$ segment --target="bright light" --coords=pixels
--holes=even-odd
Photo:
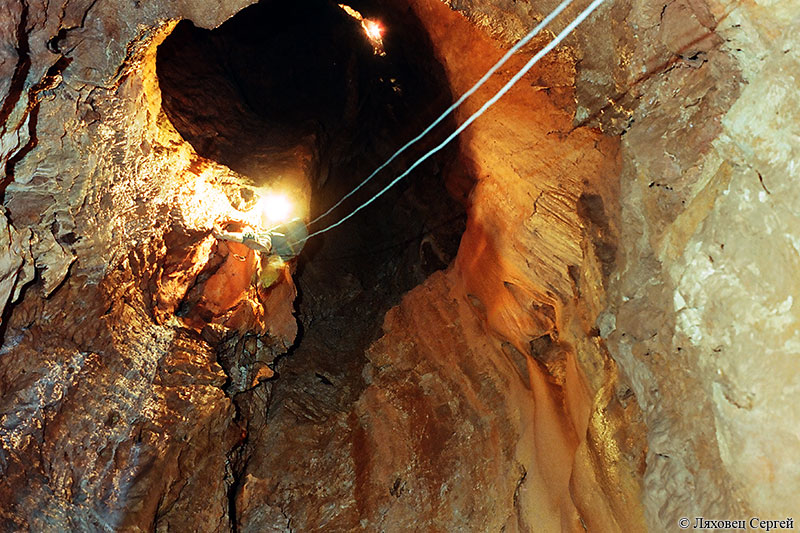
[[[376,55],[385,56],[386,53],[383,47],[382,37],[385,30],[381,23],[376,20],[364,18],[361,13],[344,4],[337,5],[346,12],[351,17],[360,22],[366,36],[370,42]]]
[[[351,7],[344,4],[338,4],[338,6],[342,9],[350,16],[357,20],[361,21],[363,18],[360,12],[357,11],[352,8]]]
[[[384,32],[384,28],[378,21],[370,19],[362,19],[361,24],[366,36],[371,44],[376,55],[385,56],[386,54],[383,45],[382,37]]]
[[[272,224],[284,222],[288,221],[291,217],[293,213],[293,204],[286,195],[271,193],[260,198],[254,208],[254,209],[267,223]]]
[[[381,24],[377,21],[369,19],[365,19],[362,21],[362,25],[368,38],[372,41],[380,41],[383,35],[384,29]]]

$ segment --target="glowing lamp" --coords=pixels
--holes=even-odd
[[[254,208],[254,210],[268,224],[273,224],[286,222],[293,216],[293,204],[286,195],[271,193],[260,198]]]
[[[366,36],[370,42],[376,55],[385,56],[386,52],[384,51],[382,39],[384,32],[384,28],[381,23],[376,20],[364,18],[361,13],[344,4],[337,5],[346,12],[351,17],[360,22]]]
[[[362,25],[367,36],[371,41],[380,41],[383,35],[384,30],[381,24],[375,20],[367,19],[363,19]]]

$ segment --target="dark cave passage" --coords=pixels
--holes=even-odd
[[[301,5],[266,1],[246,9],[214,31],[200,30],[187,21],[180,23],[159,49],[158,70],[164,109],[175,127],[200,155],[220,162],[247,177],[255,186],[267,185],[297,191],[310,191],[311,219],[347,193],[406,141],[420,131],[453,101],[446,76],[419,21],[409,12],[385,7],[353,6],[386,22],[385,57],[375,54],[359,23],[333,3],[317,1]],[[245,393],[246,407],[238,400],[250,433],[242,454],[239,477],[251,468],[280,469],[287,457],[312,461],[343,434],[327,422],[332,413],[345,411],[363,389],[364,350],[379,336],[384,314],[408,291],[454,259],[465,224],[464,197],[456,201],[444,187],[449,173],[461,170],[455,142],[351,221],[309,242],[298,260],[295,277],[299,292],[296,308],[301,332],[290,357],[279,358],[274,366],[279,378],[255,394]],[[331,224],[372,195],[434,144],[428,140],[401,157],[323,222]],[[268,413],[265,424],[252,417],[254,397]],[[439,130],[450,131],[455,127],[447,120]],[[436,130],[431,139],[438,142],[442,135]],[[294,439],[281,438],[291,429]],[[304,441],[303,452],[297,449],[297,441]]]
[[[386,56],[376,55],[358,23],[335,4],[321,1],[301,5],[265,1],[242,11],[215,31],[201,30],[184,20],[159,48],[158,74],[166,113],[179,132],[201,155],[218,161],[249,178],[254,184],[285,185],[287,175],[294,189],[312,188],[311,218],[344,196],[403,143],[427,125],[452,99],[443,69],[435,59],[428,37],[413,15],[382,7],[376,15],[389,22],[385,38]],[[463,226],[463,205],[453,200],[445,188],[446,174],[457,164],[457,145],[426,162],[420,169],[347,224],[310,242],[300,264],[300,284],[303,296],[303,315],[308,321],[331,314],[330,310],[356,286],[379,294],[386,303],[369,309],[383,309],[434,271],[445,267],[456,251]],[[336,221],[387,183],[433,143],[425,141],[391,165],[359,193],[312,230]],[[448,120],[441,129],[453,129]]]
[[[452,99],[443,68],[434,58],[431,42],[412,13],[383,6],[377,10],[356,6],[386,21],[385,56],[376,56],[359,23],[333,3],[317,0],[300,5],[265,1],[245,9],[214,31],[199,29],[187,20],[179,24],[158,50],[158,74],[164,109],[174,126],[201,156],[216,160],[249,177],[256,185],[303,181],[302,172],[315,189],[311,213],[319,213],[349,191],[394,151],[433,119]],[[423,152],[424,144],[400,159],[350,204],[343,206],[345,211],[376,190]],[[436,174],[457,154],[453,148],[415,175]],[[439,130],[453,130],[447,122]]]
[[[359,23],[332,2],[317,1],[300,5],[265,1],[244,10],[214,31],[198,29],[188,21],[182,22],[159,48],[158,73],[165,112],[182,136],[203,156],[220,162],[247,177],[253,184],[313,190],[309,219],[322,212],[353,188],[397,148],[427,125],[452,99],[444,71],[434,57],[431,44],[419,21],[409,12],[386,7],[354,6],[386,21],[385,56],[375,54]],[[447,173],[457,164],[458,147],[454,145],[431,160],[351,222],[312,243],[305,257],[320,265],[330,262],[357,270],[366,270],[416,243],[418,250],[405,261],[416,279],[398,282],[401,287],[413,286],[435,269],[443,268],[455,252],[463,225],[463,205],[453,201],[445,188]],[[336,221],[381,188],[434,143],[425,141],[403,156],[313,230]],[[452,131],[452,121],[445,121],[439,131]],[[328,256],[321,250],[327,247],[336,249]]]
[[[263,2],[245,9],[213,32],[197,28],[188,21],[181,22],[159,48],[158,71],[164,109],[175,127],[200,155],[224,163],[256,184],[288,188],[292,193],[311,189],[311,219],[345,195],[402,144],[432,121],[452,100],[445,74],[419,21],[412,14],[387,7],[354,6],[386,21],[385,56],[375,54],[359,23],[332,2],[316,1],[300,5],[282,2]],[[457,164],[458,147],[454,145],[419,168],[414,174],[348,223],[310,242],[299,264],[300,312],[307,333],[315,322],[334,321],[334,336],[343,339],[366,334],[357,344],[361,347],[376,335],[383,314],[402,294],[448,263],[456,253],[464,222],[464,208],[445,189],[446,174]],[[403,155],[361,191],[312,230],[336,221],[387,183],[433,143],[428,140]],[[448,120],[439,131],[453,129]]]

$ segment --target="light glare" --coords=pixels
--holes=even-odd
[[[385,30],[381,23],[377,20],[364,18],[361,13],[344,4],[337,5],[346,12],[350,16],[361,23],[362,28],[367,38],[371,44],[376,55],[385,56],[386,53],[383,47],[383,43],[382,38]]]
[[[264,219],[270,223],[288,222],[293,210],[292,202],[284,194],[269,194],[262,197],[257,203],[255,207],[262,217]]]
[[[383,32],[383,28],[380,23],[374,20],[364,19],[362,22],[363,27],[368,38],[372,41],[379,41],[382,37]]]

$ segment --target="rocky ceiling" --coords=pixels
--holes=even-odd
[[[783,519],[800,508],[800,411],[797,407],[800,243],[799,130],[800,24],[793,1],[611,0],[451,145],[374,205],[339,227],[310,241],[301,255],[273,272],[274,284],[254,282],[269,266],[251,248],[212,237],[214,222],[240,219],[263,187],[289,191],[306,221],[325,211],[474,83],[504,51],[556,5],[554,0],[406,0],[353,2],[351,7],[385,24],[384,56],[375,53],[356,20],[330,2],[101,0],[9,0],[0,7],[0,156],[4,216],[0,217],[0,522],[6,531],[662,531],[675,529],[681,517]],[[405,154],[330,217],[332,222],[369,196],[472,113],[548,40],[534,40],[421,145]],[[568,7],[556,30],[584,8]]]

